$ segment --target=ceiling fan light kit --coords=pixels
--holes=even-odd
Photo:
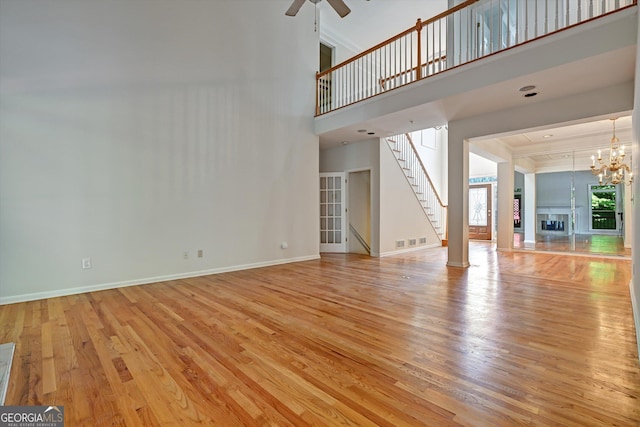
[[[351,12],[350,8],[345,4],[343,0],[326,0],[336,12],[339,16],[343,18]],[[296,15],[306,0],[294,0],[289,8],[285,13],[285,15],[290,16],[296,16]],[[316,4],[323,0],[309,0],[310,3]]]

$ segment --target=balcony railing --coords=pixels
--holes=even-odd
[[[416,25],[354,57],[317,74],[316,99],[316,115],[321,115],[375,96],[388,91],[533,40],[635,5],[638,0],[468,0],[432,18],[425,20],[418,19]]]

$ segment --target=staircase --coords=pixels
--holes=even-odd
[[[420,158],[409,134],[405,134],[387,138],[386,140],[413,191],[421,205],[426,216],[441,241],[443,246],[447,246],[447,206],[443,204],[429,176],[423,163]]]

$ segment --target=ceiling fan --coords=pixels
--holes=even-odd
[[[338,14],[343,18],[351,12],[350,8],[345,4],[343,0],[326,0]],[[294,0],[290,7],[286,12],[285,15],[290,16],[295,16],[306,0]],[[323,0],[308,0],[312,3],[316,4]]]

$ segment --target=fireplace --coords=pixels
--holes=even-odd
[[[571,234],[571,213],[570,209],[564,208],[548,208],[540,209],[539,207],[536,218],[536,234],[559,235],[567,235]]]

